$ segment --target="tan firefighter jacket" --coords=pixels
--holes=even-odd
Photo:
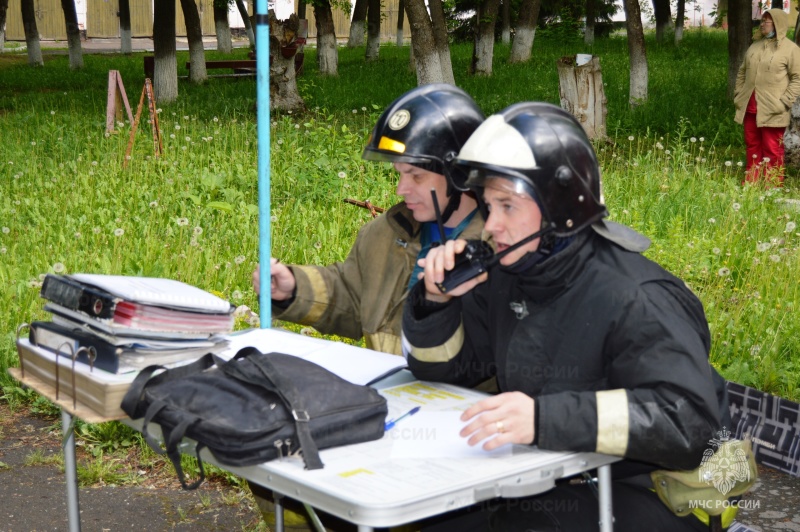
[[[361,228],[354,245],[345,261],[328,266],[291,266],[297,283],[295,299],[285,310],[273,304],[273,316],[278,319],[311,326],[324,334],[331,334],[358,339],[364,336],[367,348],[398,355],[402,353],[400,340],[402,312],[410,276],[421,248],[420,239],[421,224],[413,219],[411,212],[401,202]],[[483,219],[478,212],[458,238],[479,239],[483,228]]]

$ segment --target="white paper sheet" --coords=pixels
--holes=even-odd
[[[511,455],[512,445],[505,445],[492,451],[486,451],[481,447],[488,439],[481,442],[475,446],[469,446],[466,438],[462,438],[459,434],[461,430],[467,423],[460,420],[461,411],[426,411],[422,409],[417,413],[400,420],[384,437],[392,441],[391,459],[412,458],[420,459],[431,458],[487,458]]]

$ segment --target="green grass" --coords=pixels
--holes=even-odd
[[[256,309],[258,304],[249,279],[258,254],[255,89],[253,80],[212,79],[200,87],[181,82],[178,103],[160,106],[159,122],[164,135],[165,156],[155,159],[145,121],[139,131],[128,170],[121,168],[131,126],[122,124],[120,133],[105,136],[107,70],[120,70],[134,109],[143,83],[142,56],[86,55],[84,71],[70,73],[66,55],[46,55],[44,68],[28,68],[24,54],[0,54],[0,309],[0,382],[11,404],[21,394],[4,369],[18,364],[13,342],[18,324],[47,317],[37,293],[44,273],[94,272],[176,278]],[[794,177],[782,191],[741,187],[743,151],[740,126],[733,123],[733,106],[726,98],[727,47],[722,31],[688,31],[681,48],[648,40],[650,101],[632,112],[628,107],[628,65],[625,39],[598,40],[591,51],[579,43],[537,34],[533,58],[527,65],[506,65],[509,49],[497,44],[493,77],[476,79],[466,74],[472,47],[458,43],[452,49],[455,78],[489,114],[520,100],[558,101],[557,57],[589,51],[600,57],[608,105],[609,142],[596,145],[603,169],[605,195],[613,219],[630,225],[654,239],[648,255],[684,279],[704,302],[713,336],[712,361],[727,378],[796,400],[800,399],[795,377],[800,370],[800,321],[795,316],[798,298],[796,213],[777,200],[798,197]],[[416,82],[408,66],[408,48],[384,47],[379,62],[365,64],[362,49],[340,49],[338,78],[318,77],[313,48],[306,51],[306,71],[298,83],[309,110],[299,115],[273,114],[271,127],[273,254],[286,262],[325,264],[345,258],[359,228],[370,219],[367,211],[342,203],[349,196],[387,207],[396,201],[392,169],[359,158],[370,129],[383,107]],[[102,453],[129,437],[109,427],[94,445]],[[233,57],[245,57],[246,50],[236,50]],[[179,53],[179,66],[189,58]]]

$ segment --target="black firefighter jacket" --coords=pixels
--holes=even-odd
[[[521,391],[536,399],[535,442],[542,449],[612,454],[665,469],[688,470],[698,466],[709,441],[729,419],[724,381],[708,362],[710,336],[702,305],[684,283],[653,262],[586,230],[561,252],[517,275],[498,267],[491,271],[489,280],[462,297],[441,305],[424,301],[422,282],[411,293],[404,314],[404,344],[412,372],[420,379],[442,381],[469,386],[495,374],[501,391]],[[642,464],[629,463],[634,468],[618,467],[616,473],[641,469]]]

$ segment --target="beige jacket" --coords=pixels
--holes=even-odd
[[[800,48],[786,37],[788,25],[788,16],[782,9],[771,9],[767,12],[772,16],[776,34],[775,38],[762,38],[751,45],[738,72],[734,93],[735,121],[741,124],[750,98],[754,90],[757,104],[756,122],[758,127],[785,127],[789,125],[791,107],[800,94]]]
[[[273,316],[278,319],[312,326],[324,334],[334,334],[355,339],[365,338],[366,346],[375,350],[401,355],[402,351],[400,342],[402,309],[407,293],[407,287],[417,256],[421,249],[420,236],[421,224],[413,219],[410,211],[401,202],[361,228],[354,245],[345,261],[328,266],[291,266],[297,282],[295,299],[288,308],[282,309],[273,304]],[[480,239],[484,220],[477,212],[459,238]]]

